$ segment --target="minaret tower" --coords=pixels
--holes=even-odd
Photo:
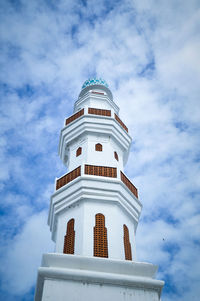
[[[135,236],[138,222],[142,207],[136,188],[124,173],[124,166],[127,162],[131,141],[128,129],[119,117],[119,109],[113,100],[113,96],[107,84],[103,79],[88,79],[83,85],[77,101],[74,106],[74,114],[65,120],[64,128],[60,131],[59,154],[62,161],[68,168],[68,172],[60,178],[56,179],[55,190],[51,198],[48,221],[52,235],[52,239],[55,243],[55,253],[44,254],[41,266],[38,271],[38,277],[35,297],[35,301],[94,300],[108,301],[113,300],[156,301],[160,300],[160,295],[164,282],[154,279],[158,267],[148,263],[137,262]]]

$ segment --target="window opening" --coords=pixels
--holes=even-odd
[[[63,253],[66,254],[74,254],[74,248],[75,238],[74,223],[74,219],[72,219],[68,221],[67,225],[67,229],[66,234],[64,238],[64,244]]]
[[[107,229],[105,226],[105,218],[103,214],[99,213],[95,215],[95,219],[94,236],[94,256],[99,257],[103,257],[108,258],[108,252],[107,233]]]
[[[115,150],[114,155],[115,159],[118,161],[119,161],[117,152]]]
[[[125,259],[128,260],[132,260],[132,256],[131,245],[129,239],[129,231],[127,226],[125,225],[123,225],[124,235],[124,243]]]
[[[102,151],[103,148],[101,144],[99,143],[95,145],[95,150],[98,151]]]
[[[76,157],[77,157],[82,154],[82,148],[80,146],[76,151]]]

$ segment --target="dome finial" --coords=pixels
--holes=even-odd
[[[83,89],[89,86],[96,85],[102,85],[108,88],[108,85],[104,79],[95,77],[96,78],[90,78],[84,82],[83,87],[82,85],[82,89]]]

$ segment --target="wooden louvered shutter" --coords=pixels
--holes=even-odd
[[[124,233],[124,243],[125,259],[128,260],[132,260],[132,256],[131,245],[129,239],[129,231],[127,226],[125,225],[123,225]]]
[[[67,230],[64,240],[64,244],[63,253],[68,254],[74,254],[74,248],[75,238],[74,223],[74,219],[71,219],[67,224]]]
[[[95,150],[98,151],[102,151],[102,145],[99,143],[95,145]]]
[[[77,158],[80,154],[81,156],[82,150],[82,148],[80,146],[76,151],[76,156]]]
[[[118,155],[116,151],[115,150],[114,155],[115,158],[118,162],[119,158],[118,160]]]
[[[95,215],[95,219],[94,236],[94,256],[99,257],[104,257],[108,258],[108,251],[107,234],[107,230],[105,226],[105,218],[103,214],[102,214],[99,213]]]

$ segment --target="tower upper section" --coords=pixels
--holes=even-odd
[[[113,100],[112,94],[106,82],[102,79],[88,79],[83,85],[77,101],[75,102],[73,115],[66,119],[65,126],[61,131],[59,149],[59,154],[63,162],[68,168],[70,172],[81,165],[87,164],[101,166],[114,167],[123,171],[123,167],[127,160],[132,137],[128,133],[128,129],[118,116],[119,109]]]
[[[113,100],[112,94],[105,81],[101,79],[90,79],[84,83],[78,99],[75,103],[74,114],[66,119],[65,123],[60,135],[59,152],[62,161],[68,168],[67,173],[56,180],[55,192],[52,196],[49,215],[49,223],[53,239],[56,243],[56,252],[62,252],[63,244],[63,236],[66,229],[66,220],[69,220],[64,248],[64,252],[68,254],[77,254],[85,256],[97,256],[131,260],[131,258],[136,258],[135,244],[134,239],[138,221],[142,206],[138,198],[137,188],[131,182],[124,173],[124,165],[127,160],[132,139],[128,133],[128,129],[119,117],[118,113],[119,109]],[[92,232],[94,228],[94,243]],[[120,233],[117,239],[115,233]],[[103,230],[99,235],[99,229]],[[131,244],[133,252],[131,254]],[[77,243],[73,243],[76,239]]]
[[[85,107],[91,106],[95,108],[104,109],[110,109],[114,111],[117,115],[119,112],[119,108],[114,102],[112,93],[108,86],[108,85],[105,80],[101,79],[93,78],[85,81],[83,85],[77,101],[75,103],[74,108],[74,112],[76,112]]]

